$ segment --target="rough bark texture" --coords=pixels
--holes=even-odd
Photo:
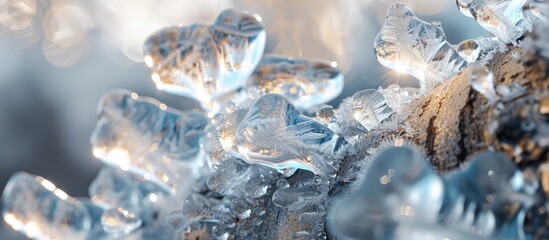
[[[430,94],[409,104],[406,109],[409,114],[405,121],[412,131],[408,129],[398,132],[403,138],[412,142],[423,148],[426,154],[439,171],[446,171],[454,169],[467,160],[468,156],[489,148],[504,150],[496,128],[503,126],[502,120],[497,113],[504,109],[511,114],[519,108],[539,101],[547,96],[549,82],[546,75],[546,63],[542,59],[518,49],[511,49],[506,53],[496,55],[492,62],[488,67],[494,75],[495,86],[505,86],[512,89],[514,85],[526,87],[521,94],[504,98],[494,104],[489,104],[486,98],[472,88],[469,83],[469,69],[465,69],[462,73],[438,87]],[[520,101],[526,97],[536,98],[534,102],[528,103]],[[518,161],[514,155],[506,150],[509,156]]]

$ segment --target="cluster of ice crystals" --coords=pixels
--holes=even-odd
[[[261,164],[280,170],[296,168],[312,171],[318,174],[325,174],[333,171],[334,167],[331,159],[342,144],[341,138],[323,124],[300,113],[290,102],[280,95],[270,94],[258,99],[250,109],[237,130],[238,149],[244,161],[253,164]]]
[[[470,71],[469,78],[471,87],[488,99],[489,103],[494,103],[499,97],[497,96],[496,91],[494,85],[494,77],[492,73],[486,68],[488,67],[478,64],[470,64]]]
[[[467,66],[467,61],[461,57],[459,53],[446,41],[446,37],[440,24],[433,24],[422,21],[417,18],[409,7],[401,3],[395,3],[387,10],[387,18],[382,28],[375,39],[374,47],[377,59],[384,66],[413,75],[419,80],[422,92],[427,91],[463,70]]]
[[[302,59],[294,59],[278,56],[268,55],[263,57],[251,77],[247,83],[247,90],[250,96],[270,94],[279,94],[283,96],[296,106],[300,110],[310,109],[316,106],[327,102],[333,99],[339,95],[343,89],[343,75],[334,62],[324,62]]]
[[[432,167],[416,149],[409,147],[394,147],[384,151],[374,159],[366,174],[361,187],[352,195],[336,203],[330,211],[329,219],[331,226],[339,236],[357,239],[469,239],[474,238],[485,239],[516,239],[524,237],[522,225],[525,211],[536,201],[533,195],[537,186],[528,184],[522,174],[510,160],[498,153],[486,152],[474,157],[466,168],[448,174],[441,177],[435,173]]]
[[[244,86],[248,78],[261,58],[264,50],[266,39],[265,31],[258,16],[234,10],[225,10],[218,17],[212,26],[197,24],[189,26],[175,26],[162,29],[151,35],[147,40],[144,47],[146,64],[152,69],[152,79],[160,89],[172,93],[193,98],[204,104],[208,104],[213,101],[235,91]]]
[[[187,178],[191,175],[198,175],[203,163],[202,152],[199,146],[199,140],[208,121],[203,114],[190,111],[184,112],[168,109],[166,105],[150,98],[140,97],[136,94],[125,90],[115,90],[105,95],[100,102],[98,110],[100,118],[92,135],[91,140],[94,155],[108,165],[130,171],[166,189],[177,191],[176,183],[178,178]]]
[[[92,220],[85,206],[79,201],[69,196],[49,181],[40,177],[25,173],[15,173],[10,179],[2,195],[2,202],[3,206],[2,215],[4,220],[13,228],[27,235],[27,237],[37,239],[86,239],[91,228]]]
[[[458,7],[463,14],[474,19],[484,28],[492,33],[502,41],[506,43],[513,43],[525,33],[530,31],[532,27],[532,21],[534,20],[529,17],[530,13],[525,13],[527,6],[528,0],[456,0]]]
[[[155,100],[124,90],[112,91],[103,97],[98,108],[99,120],[91,138],[94,155],[106,164],[89,188],[90,199],[74,199],[43,178],[20,172],[12,177],[2,195],[3,217],[8,224],[34,239],[262,239],[266,238],[323,239],[330,237],[348,239],[523,239],[525,214],[546,201],[538,195],[537,179],[522,174],[509,159],[492,151],[475,156],[464,169],[439,176],[417,149],[408,146],[388,148],[373,160],[355,160],[378,150],[361,148],[381,139],[380,134],[396,128],[406,104],[458,73],[471,63],[470,85],[492,103],[498,100],[494,87],[493,75],[483,66],[497,53],[506,49],[503,42],[513,42],[527,30],[534,18],[547,20],[547,2],[540,0],[531,0],[525,8],[526,0],[458,0],[459,8],[499,37],[467,40],[454,47],[447,42],[440,23],[420,21],[406,5],[397,2],[388,9],[386,22],[375,40],[376,56],[382,65],[414,75],[420,82],[420,89],[391,85],[385,88],[363,90],[344,100],[337,110],[324,104],[342,93],[343,75],[335,63],[268,55],[262,57],[266,35],[259,16],[232,10],[223,11],[213,24],[168,27],[152,34],[145,44],[146,63],[151,68],[153,81],[164,91],[197,99],[209,113],[210,118],[198,111],[176,111]],[[357,190],[347,185],[360,175],[359,169],[367,169],[362,184]],[[538,35],[535,44],[543,53],[544,37]],[[326,232],[327,207],[329,211],[330,232]],[[316,116],[312,119],[300,111],[315,112]],[[330,201],[334,195],[344,196],[339,201]],[[534,223],[532,228],[538,228],[544,223]]]

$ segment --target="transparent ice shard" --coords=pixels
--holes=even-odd
[[[223,97],[244,86],[246,81],[259,61],[265,46],[266,34],[258,16],[234,10],[226,10],[220,14],[212,26],[197,24],[186,26],[174,26],[162,29],[154,33],[146,40],[144,49],[146,63],[152,71],[152,78],[158,88],[170,93],[193,98],[204,104],[208,104],[214,100]]]
[[[240,84],[248,78],[262,57],[266,41],[266,32],[261,22],[261,18],[255,14],[251,14],[231,9],[227,9],[220,14],[212,26],[212,33],[219,49],[221,54],[222,64],[225,66],[221,68],[225,79],[223,84],[228,84],[235,82]]]
[[[147,181],[139,179],[124,171],[106,166],[101,169],[101,170],[89,187],[89,194],[92,202],[104,208],[112,208],[121,207],[130,210],[140,210],[142,207],[151,206],[150,203],[157,201],[170,193]]]
[[[531,20],[526,18],[523,12],[528,1],[529,0],[457,0],[456,2],[459,9],[465,15],[473,18],[485,29],[492,33],[502,41],[506,43],[513,43],[525,33],[531,30],[532,25]]]
[[[419,89],[410,87],[401,87],[397,84],[392,84],[384,89],[380,87],[378,91],[383,97],[388,107],[394,110],[394,111],[398,111],[401,107],[415,99],[419,97]]]
[[[217,82],[220,78],[220,66],[224,66],[219,61],[217,46],[210,31],[210,27],[205,25],[196,24],[189,26],[173,26],[164,28],[154,33],[146,40],[144,50],[147,65],[152,69],[152,79],[158,88],[170,93],[193,98],[201,102],[209,102],[218,95],[223,95],[223,92],[217,94],[217,91],[230,91],[236,89],[238,86],[230,86],[231,88],[217,90],[218,86]]]
[[[304,110],[311,109],[319,105],[327,102],[338,96],[343,91],[343,74],[337,67],[336,62],[325,62],[303,59],[294,59],[278,56],[268,55],[263,57],[247,83],[247,90],[250,96],[258,97],[267,94],[279,94],[283,96],[287,99],[299,109]]]
[[[494,77],[492,73],[486,68],[488,67],[478,64],[470,64],[470,72],[469,77],[470,83],[472,88],[487,98],[489,103],[495,103],[499,98],[496,93],[494,85]]]
[[[466,67],[467,63],[451,45],[446,41],[446,37],[440,24],[431,24],[418,19],[409,7],[401,3],[394,3],[387,11],[387,18],[374,43],[374,48],[378,61],[383,65],[390,68],[407,73],[416,77],[419,81],[422,92],[431,89],[442,82],[460,72]]]
[[[114,237],[118,237],[125,236],[129,234],[139,228],[143,224],[142,220],[138,217],[136,213],[130,211],[123,208],[113,208],[106,211],[104,211],[101,217],[101,221],[104,231],[110,234]]]
[[[332,164],[334,153],[342,144],[341,139],[323,124],[303,115],[281,95],[269,94],[258,99],[249,111],[237,130],[238,150],[244,161],[251,164],[260,164],[280,170],[295,168],[312,171],[318,174],[325,174],[335,169]]]
[[[525,210],[533,204],[535,187],[527,182],[511,160],[500,154],[492,152],[486,152],[474,157],[466,168],[440,177],[434,171],[432,167],[417,150],[410,147],[394,147],[384,151],[374,159],[360,188],[352,195],[336,203],[330,211],[329,221],[331,226],[339,236],[357,239],[479,239],[524,239],[523,224]]]
[[[2,195],[2,203],[3,207],[2,211],[3,219],[14,229],[26,235],[27,237],[37,239],[86,239],[91,229],[91,218],[87,211],[86,207],[79,201],[69,196],[49,181],[41,177],[32,175],[27,173],[20,172],[13,175],[6,186]]]
[[[189,111],[185,112],[169,109],[163,104],[153,99],[139,96],[135,93],[124,90],[116,90],[108,93],[101,100],[98,108],[99,120],[91,138],[91,142],[94,155],[108,165],[128,171],[171,191],[175,191],[178,183],[181,187],[190,183],[185,180],[198,176],[203,164],[203,155],[199,146],[199,140],[208,121],[206,117],[200,113]]]
[[[353,112],[353,117],[364,127],[369,131],[376,128],[380,125],[382,121],[388,118],[394,111],[394,110],[389,107],[383,95],[379,91],[372,89],[366,89],[358,92],[353,95],[351,100],[351,104]]]

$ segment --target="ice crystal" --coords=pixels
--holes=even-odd
[[[458,7],[463,14],[474,19],[485,29],[492,33],[502,41],[506,43],[513,43],[525,33],[530,31],[532,27],[532,23],[533,19],[529,18],[529,13],[524,13],[528,0],[458,0],[456,0]]]
[[[2,202],[4,206],[2,213],[5,221],[15,229],[20,231],[25,234],[30,238],[41,239],[86,239],[91,228],[92,220],[85,206],[79,201],[69,196],[49,181],[43,178],[25,173],[18,173],[11,177],[2,195]]]
[[[232,10],[226,10],[220,14],[212,26],[197,24],[189,26],[174,26],[162,29],[154,33],[147,39],[144,49],[146,56],[145,60],[152,71],[152,78],[160,89],[172,93],[193,98],[203,103],[207,104],[244,86],[248,78],[261,58],[265,46],[266,34],[258,16]]]
[[[279,56],[267,55],[261,60],[247,84],[247,90],[250,95],[280,94],[286,98],[300,110],[306,110],[327,102],[333,99],[339,95],[343,89],[343,75],[334,62],[325,62],[302,59],[293,59]]]
[[[410,74],[418,79],[423,92],[429,90],[454,75],[460,72],[466,67],[467,63],[451,45],[446,41],[446,37],[440,25],[428,23],[418,19],[409,7],[401,3],[394,3],[387,11],[387,18],[382,28],[375,39],[374,47],[377,59],[383,65],[390,68]]]
[[[383,95],[379,91],[371,89],[360,91],[352,96],[351,104],[354,118],[368,130],[371,130],[378,127],[382,121],[388,118],[390,114],[394,112],[387,104]],[[394,99],[390,99],[393,101]]]
[[[409,147],[393,147],[383,152],[373,160],[358,191],[337,203],[330,212],[331,225],[338,235],[356,239],[376,239],[391,238],[398,239],[483,238],[516,239],[523,236],[522,222],[525,210],[534,203],[533,193],[535,186],[529,184],[511,161],[502,155],[492,152],[486,152],[474,157],[466,168],[440,177],[434,172],[432,167],[417,150]]]
[[[249,163],[262,164],[277,169],[298,168],[312,171],[319,174],[323,174],[333,171],[333,163],[331,158],[341,145],[341,139],[323,124],[300,113],[290,102],[280,95],[270,94],[259,98],[249,111],[237,130],[238,149],[244,160]]]
[[[92,135],[91,140],[94,155],[109,165],[133,172],[143,178],[148,179],[161,187],[175,191],[177,179],[186,179],[193,175],[198,176],[203,159],[199,145],[199,140],[208,121],[206,117],[199,113],[190,111],[186,112],[181,112],[167,108],[164,104],[150,98],[140,97],[136,94],[125,90],[116,90],[105,95],[100,102],[98,110],[100,118]]]
[[[499,97],[494,89],[494,75],[485,67],[496,53],[506,50],[505,44],[497,38],[478,38],[450,46],[439,22],[428,23],[417,19],[406,5],[398,3],[389,8],[386,21],[375,41],[375,54],[382,65],[411,74],[419,80],[420,88],[404,87],[394,84],[385,88],[362,90],[343,100],[337,109],[323,104],[333,99],[343,90],[343,74],[335,63],[268,55],[262,57],[265,41],[265,33],[259,16],[232,10],[223,11],[211,26],[198,24],[165,28],[151,35],[145,44],[146,64],[151,68],[153,81],[165,91],[199,100],[207,114],[200,110],[180,111],[169,108],[164,104],[125,90],[112,91],[103,97],[98,108],[99,118],[91,139],[93,154],[106,164],[89,187],[90,198],[72,198],[43,178],[20,172],[11,178],[2,195],[3,217],[10,226],[32,238],[78,239],[344,239],[527,239],[546,236],[547,202],[530,157],[543,158],[548,134],[546,116],[549,111],[549,98],[543,89],[532,97],[524,97],[527,87],[517,82],[496,87],[502,99],[494,107],[472,109],[476,111],[493,110],[487,130],[508,156],[527,161],[522,173],[514,163],[498,152],[485,152],[472,157],[464,168],[448,173],[437,173],[418,148],[404,144],[410,137],[433,132],[435,144],[423,144],[428,152],[448,150],[446,162],[468,157],[460,155],[464,145],[470,145],[469,139],[443,150],[445,127],[458,124],[441,106],[457,102],[447,91],[442,98],[433,88],[459,73],[470,63],[468,71],[472,88],[494,103]],[[540,0],[525,1],[459,0],[462,11],[489,27],[501,38],[514,42],[536,18],[538,28],[547,18],[547,4]],[[409,126],[417,119],[408,119],[417,110],[431,118],[425,133]],[[533,38],[534,48],[543,55],[548,47],[540,31]],[[436,101],[441,105],[436,109],[429,106]],[[465,115],[471,109],[460,107]]]

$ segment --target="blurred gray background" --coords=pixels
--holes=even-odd
[[[268,35],[267,51],[291,56],[337,61],[345,73],[345,86],[343,94],[330,103],[336,107],[343,98],[359,90],[397,83],[414,86],[415,79],[390,71],[376,62],[373,50],[373,41],[385,17],[385,11],[392,0],[353,0],[341,1],[319,0],[213,0],[204,1],[169,0],[0,0],[0,190],[2,190],[10,176],[17,171],[25,171],[45,177],[72,196],[87,196],[87,187],[103,164],[92,156],[89,145],[89,136],[96,122],[96,104],[103,93],[113,88],[126,88],[158,99],[173,107],[183,109],[198,106],[194,101],[160,92],[149,79],[149,73],[142,61],[141,48],[144,37],[161,26],[200,21],[209,23],[225,8],[231,7],[256,13],[262,16]],[[488,35],[472,20],[462,15],[455,6],[455,0],[406,0],[419,17],[427,21],[441,21],[450,43],[456,44],[465,39]],[[16,234],[0,220],[0,239],[26,239],[22,235]]]

